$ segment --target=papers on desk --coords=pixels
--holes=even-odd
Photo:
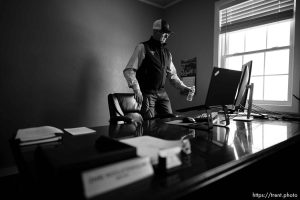
[[[96,131],[86,127],[80,127],[76,128],[68,128],[64,129],[64,130],[73,135],[80,135],[84,134],[95,133]]]
[[[21,146],[44,143],[56,141],[62,139],[62,136],[56,134],[59,133],[63,134],[63,131],[57,128],[50,126],[39,126],[41,127],[36,127],[21,129],[18,130],[15,139],[19,140],[20,142],[20,146]]]
[[[142,136],[133,138],[126,139],[120,140],[120,141],[133,146],[137,148],[137,154],[142,157],[144,156],[152,158],[151,159],[151,163],[154,165],[158,164],[158,159],[160,150],[166,149],[177,148],[177,147],[182,148],[182,141],[180,140],[166,140],[153,137],[149,136]]]
[[[187,126],[194,123],[190,122],[191,123],[185,123],[181,121],[183,120],[172,120],[174,121],[170,121],[164,122],[168,124],[178,125]]]

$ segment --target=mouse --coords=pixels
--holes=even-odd
[[[194,118],[190,117],[184,117],[182,120],[183,123],[195,123],[196,122]]]

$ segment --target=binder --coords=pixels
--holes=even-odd
[[[137,152],[136,148],[130,145],[122,143],[117,140],[105,136],[101,136],[95,140],[95,138],[90,135],[82,135],[84,136],[71,137],[62,144],[50,149],[39,146],[36,152],[38,172],[41,182],[45,187],[42,188],[54,187],[56,194],[64,195],[69,198],[73,195],[75,199],[78,195],[82,197],[83,193],[83,188],[81,179],[81,175],[84,171],[97,168],[128,159],[137,157]],[[55,194],[52,194],[55,198]]]
[[[20,146],[24,146],[36,144],[40,144],[44,143],[53,142],[57,141],[62,140],[63,131],[55,127],[49,126],[41,126],[39,127],[32,127],[18,130],[16,135],[15,138],[18,142]]]
[[[57,173],[69,171],[81,171],[83,170],[101,166],[115,162],[135,157],[137,156],[137,152],[136,148],[130,145],[120,142],[117,140],[104,136],[101,136],[94,141],[93,141],[92,137],[78,137],[70,138],[69,141],[65,141],[62,145],[56,146],[56,148],[48,149],[41,146],[38,149],[38,159],[49,168],[52,172]]]

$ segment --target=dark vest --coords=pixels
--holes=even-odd
[[[166,76],[166,71],[167,67],[170,63],[170,59],[171,59],[169,50],[163,45],[158,41],[155,40],[151,37],[149,41],[143,42],[143,43],[145,50],[145,57],[136,73],[136,77],[139,83],[142,92],[145,93],[143,92],[149,93],[157,91],[163,88],[164,88]]]

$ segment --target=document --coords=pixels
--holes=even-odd
[[[24,146],[36,144],[46,143],[51,142],[58,141],[62,139],[62,136],[55,136],[50,138],[38,140],[33,140],[24,142],[20,142],[20,146]]]
[[[153,165],[158,164],[158,158],[159,152],[160,150],[178,147],[182,148],[182,141],[180,140],[166,140],[149,136],[142,136],[133,138],[126,139],[120,140],[120,141],[133,146],[137,148],[137,154],[142,157],[144,156],[149,157],[151,158],[151,162]]]
[[[73,135],[80,135],[84,134],[95,133],[96,131],[86,127],[80,127],[76,128],[68,128],[64,129],[64,130]]]
[[[56,135],[56,133],[63,133],[63,131],[57,128],[50,126],[39,126],[41,127],[36,127],[21,129],[18,130],[15,139],[19,139],[22,142],[28,141],[39,140],[55,137]]]
[[[190,122],[186,123],[182,122],[182,120],[175,120],[166,122],[165,123],[169,124],[178,125],[187,126],[194,123]]]
[[[46,143],[61,140],[63,136],[55,134],[63,134],[63,131],[57,128],[50,126],[39,126],[41,127],[36,127],[21,129],[18,130],[15,139],[16,139],[20,141],[20,146],[23,146],[35,144]]]

